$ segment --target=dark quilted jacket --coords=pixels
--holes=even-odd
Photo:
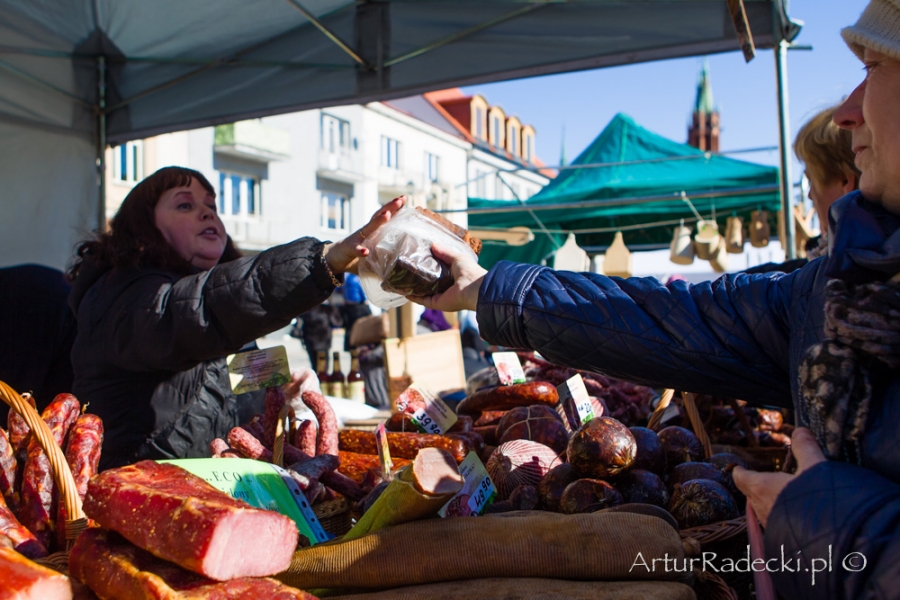
[[[254,256],[242,258],[193,275],[180,276],[161,270],[118,269],[102,270],[90,261],[84,264],[73,286],[70,304],[77,314],[78,331],[71,357],[75,374],[73,393],[104,421],[106,431],[101,461],[101,469],[145,459],[209,457],[209,443],[237,425],[237,409],[224,358],[259,337],[288,325],[294,317],[327,299],[335,287],[319,260],[324,244],[312,238],[304,238]]]
[[[481,288],[477,314],[481,335],[492,344],[536,350],[554,362],[654,385],[739,398],[760,404],[798,407],[798,366],[808,348],[823,338],[823,288],[828,278],[835,277],[854,282],[881,280],[900,272],[900,220],[854,193],[842,199],[832,209],[832,254],[789,274],[727,275],[715,281],[692,286],[680,281],[666,286],[651,278],[624,279],[560,271],[532,265],[499,262],[487,275]],[[798,476],[781,493],[770,516],[765,535],[768,557],[805,558],[799,574],[778,567],[772,577],[786,599],[900,598],[900,406],[900,375],[876,368],[872,406],[862,449],[862,466],[834,462],[822,463]],[[851,552],[860,552],[867,560],[865,568],[853,573],[841,564]],[[815,559],[832,559],[830,572],[817,573],[814,585],[810,572],[802,571]],[[855,568],[862,562],[855,556],[848,559],[848,567]],[[798,410],[798,424],[806,424],[805,414]]]

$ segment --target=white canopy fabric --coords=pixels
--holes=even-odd
[[[99,224],[97,150],[104,142],[113,144],[162,133],[299,110],[401,97],[433,89],[536,75],[735,50],[740,47],[726,0],[586,0],[573,1],[505,0],[214,0],[0,0],[0,205],[0,266],[31,261],[61,268],[71,256],[72,246]],[[788,19],[784,0],[742,0],[757,48],[795,37],[800,27]]]

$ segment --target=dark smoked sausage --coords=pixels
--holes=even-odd
[[[262,420],[263,432],[263,437],[261,441],[268,447],[275,442],[274,441],[278,418],[279,413],[287,401],[285,393],[281,386],[273,386],[266,388],[265,399],[265,412]]]
[[[315,422],[311,420],[303,420],[299,425],[293,437],[293,445],[303,452],[311,456],[316,456],[317,434],[317,428]]]
[[[462,400],[457,407],[457,413],[471,415],[479,415],[482,411],[501,410],[507,410],[520,406],[529,406],[535,404],[545,404],[549,406],[555,406],[559,398],[555,387],[545,382],[529,382],[529,383],[501,386],[477,392]]]
[[[32,436],[28,445],[27,456],[22,479],[20,520],[37,538],[45,548],[51,549],[54,538],[56,507],[57,496],[49,459],[37,439]],[[79,415],[80,404],[76,398],[70,394],[59,394],[42,413],[42,418],[47,424],[58,446],[63,447],[68,431]]]
[[[14,450],[4,430],[0,429],[0,496],[5,500],[7,505],[15,512],[18,508],[20,497],[17,485],[17,462]]]
[[[104,427],[101,419],[97,415],[85,413],[78,417],[70,430],[65,454],[67,463],[73,475],[79,497],[84,500],[90,478],[97,473],[101,452],[104,434]],[[65,534],[65,523],[68,518],[65,503],[59,501],[57,525],[57,542],[60,548],[64,548],[66,543]]]
[[[304,403],[314,414],[318,422],[318,428],[316,448],[316,454],[326,454],[337,455],[339,450],[338,445],[338,424],[336,416],[331,406],[322,394],[312,390],[308,390],[301,393],[301,398]]]
[[[48,553],[46,549],[29,530],[22,525],[0,495],[0,547],[8,546],[25,556],[31,559],[45,557]]]
[[[473,445],[469,440],[458,437],[429,434],[388,432],[387,437],[390,453],[392,457],[406,458],[411,460],[415,458],[419,450],[428,447],[443,449],[450,453],[458,463],[465,459],[469,452],[473,451]],[[339,436],[341,450],[366,454],[377,454],[377,444],[374,432],[349,429],[343,429]]]

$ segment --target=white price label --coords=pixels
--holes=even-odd
[[[496,489],[482,462],[474,452],[470,452],[466,458],[459,466],[459,472],[464,481],[462,489],[437,513],[442,517],[455,516],[479,516],[494,501],[497,495]]]
[[[457,415],[438,397],[425,387],[417,383],[411,386],[398,397],[397,405],[400,410],[410,415],[413,422],[423,433],[432,434],[441,434],[446,432],[455,424],[458,419]]]
[[[495,352],[491,356],[498,374],[498,377],[502,385],[509,385],[522,383],[526,383],[526,377],[518,356],[515,352]]]
[[[564,419],[573,429],[595,418],[593,407],[590,401],[590,397],[584,384],[581,374],[577,374],[557,387],[559,398],[558,411]]]
[[[439,424],[429,416],[425,409],[419,409],[411,417],[413,421],[424,433],[431,434],[439,434],[443,433]]]
[[[492,502],[496,495],[496,489],[492,481],[486,473],[479,483],[475,493],[469,498],[468,505],[472,512],[479,515],[487,505]]]

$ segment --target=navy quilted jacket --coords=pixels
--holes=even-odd
[[[852,282],[882,280],[900,271],[900,220],[853,192],[832,207],[832,253],[790,274],[726,275],[713,282],[690,286],[681,280],[665,286],[652,278],[611,278],[595,274],[558,271],[538,266],[500,262],[488,273],[481,288],[477,314],[481,335],[492,344],[536,350],[553,362],[653,385],[744,399],[757,404],[797,407],[799,365],[808,348],[823,339],[823,287],[832,276]],[[795,478],[780,495],[769,518],[766,537],[767,556],[780,559],[770,565],[777,588],[788,599],[900,598],[900,395],[900,375],[875,370],[873,403],[862,448],[863,466],[834,462],[822,463]],[[809,569],[813,559],[830,559],[830,571],[817,573],[814,585]],[[862,563],[859,555],[844,559],[855,551],[866,557],[865,569],[854,572]],[[799,424],[806,424],[805,414],[797,410]],[[781,549],[789,562],[781,567]]]

